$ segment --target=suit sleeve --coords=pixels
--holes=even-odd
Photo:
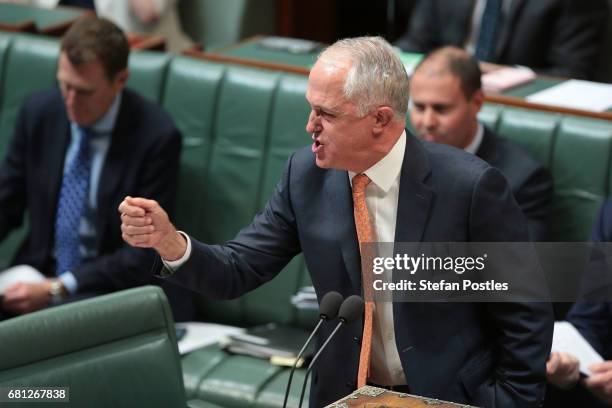
[[[480,406],[516,407],[539,406],[543,402],[546,380],[545,364],[550,351],[554,321],[551,304],[543,302],[499,302],[501,303],[483,303],[491,331],[494,335],[497,354],[495,367],[490,380],[480,386],[474,402]],[[499,171],[490,167],[482,176],[474,189],[472,202],[470,227],[472,236],[470,241],[479,242],[523,242],[527,240],[527,232],[524,217],[512,197],[512,193],[506,181]],[[538,277],[529,276],[528,282],[538,282]],[[544,286],[543,275],[540,280]]]
[[[540,242],[547,241],[549,236],[549,218],[553,193],[553,183],[549,172],[544,167],[538,167],[535,171],[531,173],[515,194],[515,197],[524,215],[526,216],[530,240],[536,242]]]
[[[404,34],[393,44],[398,47],[403,51],[408,52],[414,52],[425,53],[437,47],[439,42],[437,30],[432,28],[437,26],[437,21],[435,5],[436,2],[431,0],[420,0],[416,5],[411,16],[408,28]]]
[[[27,110],[25,106],[19,112],[13,137],[9,145],[5,159],[0,168],[0,240],[5,239],[9,232],[21,225],[23,221],[24,211],[23,211],[26,206],[26,194],[25,169],[27,136]]]
[[[292,157],[287,164],[282,178],[262,212],[256,215],[249,226],[239,232],[237,236],[223,245],[207,245],[192,238],[192,254],[188,261],[179,268],[169,279],[173,282],[198,291],[213,299],[230,299],[238,297],[275,277],[290,260],[301,251],[295,218],[291,203],[290,186]]]
[[[106,253],[87,263],[81,265],[75,269],[74,273],[80,292],[102,292],[118,290],[154,282],[149,268],[155,257],[153,250],[130,247],[121,240],[120,219],[114,208],[110,212],[112,218],[112,237],[111,242],[102,245],[109,245],[109,249]],[[131,195],[150,198],[155,200],[171,214],[174,206],[179,165],[181,142],[180,133],[173,127],[171,132],[159,137],[156,143],[151,143],[148,151],[144,154],[142,162],[138,169],[137,184]],[[110,249],[117,242],[117,248]]]
[[[593,70],[596,65],[598,57],[601,51],[606,20],[609,13],[607,2],[603,0],[584,0],[580,1],[564,0],[561,14],[552,28],[550,47],[547,51],[547,58],[550,68],[539,71],[544,74],[583,79],[588,79],[594,74]]]

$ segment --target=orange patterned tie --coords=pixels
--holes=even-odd
[[[367,384],[366,383],[370,366],[370,360],[372,341],[373,314],[374,306],[372,292],[372,274],[366,272],[366,266],[373,264],[364,259],[364,251],[361,244],[375,242],[376,236],[366,205],[365,192],[366,187],[371,181],[366,174],[359,174],[353,177],[353,189],[352,187],[354,210],[354,215],[357,233],[362,259],[362,284],[364,289],[365,303],[365,311],[363,332],[358,374],[357,383],[357,389]]]

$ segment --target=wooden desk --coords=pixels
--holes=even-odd
[[[259,43],[265,36],[255,36],[231,46],[213,51],[206,52],[190,50],[184,54],[194,57],[224,63],[240,64],[260,68],[293,73],[303,75],[308,75],[311,67],[315,63],[318,53],[304,54],[292,54],[288,52],[270,50],[262,47]],[[529,102],[524,98],[528,95],[563,82],[565,79],[540,76],[534,81],[524,85],[513,88],[501,94],[486,94],[486,102],[513,106],[521,108],[588,117],[608,120],[612,120],[612,110],[604,112],[597,112],[577,109],[573,109],[550,105],[545,105]]]
[[[132,50],[165,51],[166,47],[166,42],[164,37],[156,35],[147,35],[135,33],[126,34],[131,51]]]
[[[437,408],[470,408],[471,406],[453,403],[431,398],[427,398],[406,394],[390,391],[383,389],[370,386],[364,386],[346,397],[326,407],[327,408],[365,408],[430,408],[433,406]]]
[[[0,3],[0,30],[8,31],[29,32],[38,33],[53,36],[60,36],[79,18],[92,13],[88,10],[72,7],[65,7],[59,6],[53,9],[49,9],[25,5],[9,3]]]

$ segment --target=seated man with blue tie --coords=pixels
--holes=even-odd
[[[27,213],[29,230],[11,265],[27,265],[39,271],[46,278],[37,282],[20,281],[19,269],[13,283],[4,290],[0,311],[5,317],[34,311],[50,305],[154,282],[148,273],[153,251],[132,248],[124,244],[121,238],[120,223],[115,214],[115,209],[125,195],[135,193],[153,196],[171,208],[174,200],[182,138],[169,116],[159,108],[125,87],[129,75],[127,65],[130,48],[124,33],[109,20],[88,17],[76,22],[62,39],[57,74],[59,88],[32,95],[22,106],[5,160],[0,167],[0,239],[21,225]],[[178,320],[192,319],[193,307],[189,294],[170,284],[165,289]]]
[[[590,78],[594,73],[598,56],[602,48],[608,12],[607,0],[460,0],[418,0],[412,13],[408,28],[404,35],[397,40],[396,45],[404,51],[426,53],[443,46],[450,45],[464,48],[479,60],[495,64],[527,66],[542,74],[578,78]]]
[[[408,100],[408,75],[391,46],[381,38],[366,37],[341,40],[324,51],[311,70],[305,97],[312,108],[305,128],[312,134],[312,145],[289,156],[282,178],[262,212],[233,239],[222,245],[208,245],[177,231],[158,201],[137,197],[126,197],[119,207],[125,241],[137,247],[154,248],[164,262],[164,268],[156,269],[170,281],[195,289],[212,298],[235,298],[271,280],[296,254],[303,253],[318,299],[333,290],[345,297],[372,293],[371,274],[360,267],[361,249],[367,242],[453,242],[528,241],[526,223],[502,174],[479,159],[450,146],[420,141],[405,129]],[[544,396],[546,362],[552,337],[552,312],[548,303],[456,303],[380,302],[367,296],[364,314],[338,332],[314,367],[309,400],[310,407],[326,406],[368,383],[424,396],[488,407],[539,407]],[[332,324],[321,326],[317,340],[319,347],[334,329]]]

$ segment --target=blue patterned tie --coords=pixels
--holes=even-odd
[[[476,46],[475,57],[481,61],[490,61],[493,59],[502,15],[502,4],[503,0],[486,0],[486,5],[481,19],[480,30]]]
[[[79,248],[80,244],[79,227],[81,217],[85,208],[88,194],[91,169],[91,158],[89,144],[91,132],[87,129],[78,126],[78,142],[77,151],[72,161],[65,170],[60,191],[55,224],[55,253],[57,264],[57,275],[70,270],[80,263],[81,259]]]

